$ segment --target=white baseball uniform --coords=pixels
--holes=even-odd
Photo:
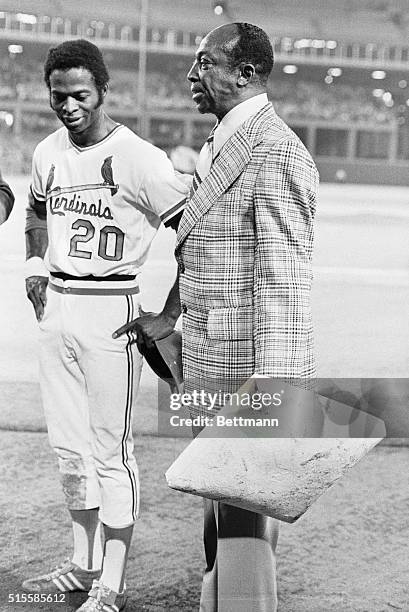
[[[63,486],[69,509],[86,509],[100,507],[100,520],[112,527],[124,527],[133,523],[137,516],[139,504],[139,486],[137,465],[133,453],[132,426],[132,402],[139,383],[142,360],[129,333],[113,341],[111,332],[138,315],[139,301],[138,275],[147,256],[150,244],[161,222],[167,223],[182,210],[187,188],[175,173],[165,153],[140,138],[124,126],[118,125],[102,141],[87,147],[79,147],[71,141],[68,131],[62,127],[40,143],[34,153],[31,191],[36,201],[46,205],[49,245],[44,261],[50,273],[45,311],[40,326],[40,382],[50,441],[58,457]]]

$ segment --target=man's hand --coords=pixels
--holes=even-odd
[[[122,326],[112,333],[112,337],[115,339],[127,332],[132,331],[136,336],[136,341],[139,351],[143,354],[154,345],[154,340],[159,340],[168,336],[173,332],[176,322],[180,314],[180,305],[178,283],[179,273],[170,291],[162,311],[159,313],[145,312],[140,308],[140,317]]]
[[[166,337],[173,332],[175,322],[167,315],[163,313],[143,313],[142,316],[124,325],[116,330],[112,335],[113,338],[117,338],[125,333],[132,330],[137,336],[136,340],[139,351],[143,354],[145,348],[151,348],[155,340],[158,340]]]
[[[26,279],[26,291],[28,299],[32,302],[37,320],[39,322],[41,321],[44,313],[44,309],[46,304],[46,290],[48,282],[48,278],[44,276],[31,276]]]

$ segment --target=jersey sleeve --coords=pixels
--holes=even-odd
[[[30,191],[28,195],[28,205],[26,209],[26,222],[25,231],[26,233],[32,230],[40,229],[47,230],[47,221],[46,216],[45,203],[37,202]]]
[[[42,228],[46,227],[46,191],[43,185],[43,179],[40,167],[40,158],[38,146],[34,152],[32,163],[32,179],[29,193],[26,220],[26,232],[32,229]]]
[[[40,168],[40,156],[38,146],[34,153],[32,163],[32,179],[30,187],[30,191],[33,197],[36,201],[45,203],[46,199],[45,187],[43,185],[43,181],[42,174]]]
[[[142,204],[160,217],[165,226],[169,226],[174,218],[178,216],[183,211],[189,189],[189,184],[186,180],[182,180],[181,175],[175,171],[170,161],[164,152],[154,147],[154,152],[150,160],[146,170],[139,194]]]

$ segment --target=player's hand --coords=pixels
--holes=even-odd
[[[174,331],[174,323],[163,313],[144,313],[142,316],[124,325],[115,331],[112,335],[113,338],[117,338],[129,331],[136,333],[136,341],[141,354],[144,348],[151,348],[155,340],[158,340],[168,336]]]
[[[28,299],[32,302],[37,320],[39,322],[41,321],[44,313],[44,309],[46,304],[46,291],[48,283],[48,278],[44,276],[31,276],[26,279],[26,291]]]

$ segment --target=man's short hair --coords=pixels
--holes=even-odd
[[[49,89],[50,87],[50,75],[55,70],[68,70],[72,68],[85,68],[91,73],[94,79],[96,87],[99,93],[109,83],[109,75],[101,52],[97,46],[87,40],[81,39],[77,40],[67,41],[49,50],[44,67],[44,79]]]
[[[230,67],[234,68],[243,62],[253,64],[262,84],[266,82],[274,64],[274,57],[273,48],[269,38],[264,30],[252,24],[243,22],[238,22],[233,24],[237,29],[238,36],[225,44],[223,49],[229,58]]]

